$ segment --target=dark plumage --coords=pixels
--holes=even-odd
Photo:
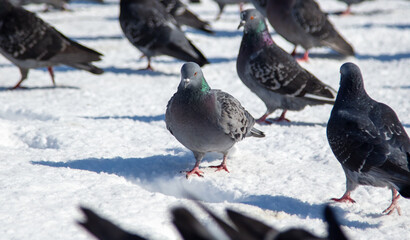
[[[295,59],[275,44],[272,39],[268,31],[263,17],[260,12],[254,9],[242,11],[241,16],[242,20],[240,26],[244,25],[244,32],[237,60],[237,71],[242,82],[264,102],[267,108],[266,113],[257,121],[260,122],[272,123],[266,120],[267,116],[277,109],[283,109],[284,111],[278,120],[285,120],[285,114],[287,110],[299,111],[308,105],[333,104],[334,90],[330,87],[319,80],[309,72],[304,69],[297,63]]]
[[[251,1],[257,10],[266,18],[267,16],[266,10],[267,4],[267,2],[270,0],[251,0]]]
[[[216,20],[219,20],[222,14],[225,7],[225,5],[232,4],[239,4],[240,11],[244,10],[243,9],[243,3],[247,3],[251,1],[252,0],[213,0],[218,4],[219,10],[219,11],[217,15]]]
[[[152,69],[150,63],[152,57],[160,55],[167,55],[185,61],[190,61],[198,63],[201,67],[209,62],[195,46],[188,40],[180,29],[175,19],[168,13],[163,5],[157,0],[121,0],[120,5],[120,22],[122,30],[129,41],[142,52],[148,59],[148,64],[147,69]]]
[[[91,64],[91,62],[100,60],[102,55],[95,51],[79,44],[68,38],[49,25],[32,13],[22,8],[13,6],[6,0],[0,0],[0,35],[0,52],[9,60],[19,67],[22,76],[21,79],[14,88],[18,88],[27,77],[30,68],[48,67],[54,84],[54,77],[52,67],[58,65],[65,65],[88,71],[95,74],[102,74],[103,70]]]
[[[355,202],[350,197],[350,193],[359,185],[368,185],[378,187],[387,187],[391,189],[393,194],[392,204],[384,212],[391,214],[396,208],[400,215],[400,210],[397,201],[401,194],[404,198],[410,198],[410,139],[394,111],[387,105],[377,102],[368,96],[365,90],[360,69],[352,63],[344,63],[340,69],[341,74],[340,87],[327,127],[327,135],[330,146],[334,154],[341,164],[346,175],[346,191],[342,198],[332,200]]]
[[[171,14],[176,20],[180,25],[185,25],[208,33],[213,33],[209,24],[209,23],[200,19],[193,13],[189,10],[185,4],[178,0],[160,0],[160,1],[165,7],[167,12]]]
[[[308,50],[314,47],[328,46],[329,47],[343,55],[350,56],[355,54],[353,49],[335,29],[328,19],[326,14],[322,12],[318,4],[313,0],[270,0],[267,5],[267,16],[269,21],[276,31],[279,34],[287,40],[295,45],[295,49],[292,54],[294,55],[298,45],[300,45],[306,50],[304,58],[306,61],[308,58]]]
[[[223,161],[220,166],[216,166],[218,170],[225,170],[229,172],[226,166],[227,155],[236,142],[240,141],[247,136],[262,137],[266,136],[262,132],[254,128],[255,120],[241,105],[234,97],[222,91],[211,89],[207,83],[199,66],[194,63],[185,63],[181,69],[181,81],[176,92],[168,102],[165,119],[167,128],[175,137],[179,142],[192,151],[196,159],[196,163],[193,169],[187,173],[187,177],[193,174],[201,176],[203,172],[199,170],[199,165],[202,159],[207,152],[219,152],[223,154]]]
[[[332,209],[328,206],[325,207],[324,214],[324,218],[328,225],[328,238],[320,238],[303,229],[292,228],[282,232],[280,232],[260,221],[242,214],[236,211],[229,209],[225,210],[232,224],[219,217],[202,204],[197,202],[200,207],[209,215],[226,234],[227,239],[238,240],[265,240],[269,239],[276,240],[345,240],[347,239],[340,227],[340,223],[336,218]],[[111,222],[99,216],[91,210],[82,206],[81,208],[87,219],[83,222],[77,222],[98,239],[103,240],[141,240],[146,239],[134,234],[130,233],[120,228]],[[183,207],[176,207],[171,210],[172,217],[172,221],[184,240],[216,240],[220,238],[214,236],[213,232],[202,224],[198,220],[190,211]]]

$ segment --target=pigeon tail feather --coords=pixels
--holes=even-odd
[[[355,54],[353,47],[341,36],[337,33],[336,34],[333,38],[324,40],[325,44],[330,47],[334,50],[346,56],[354,56]]]

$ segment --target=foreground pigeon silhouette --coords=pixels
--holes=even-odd
[[[336,217],[332,208],[326,206],[324,212],[324,218],[328,226],[328,234],[327,238],[320,238],[303,229],[297,228],[292,228],[282,232],[275,229],[256,219],[244,215],[236,211],[230,209],[226,209],[227,215],[233,224],[231,224],[219,217],[202,204],[198,202],[197,203],[216,223],[226,234],[228,238],[224,237],[223,239],[242,240],[265,240],[269,239],[276,240],[323,240],[327,239],[332,240],[347,240],[347,238],[341,229],[340,224]],[[84,221],[78,221],[77,223],[88,231],[98,239],[103,240],[142,240],[147,239],[136,234],[125,231],[108,220],[103,218],[90,209],[85,207],[80,207],[86,218]],[[190,211],[183,207],[176,207],[171,210],[172,222],[184,240],[214,240],[223,238],[214,236],[214,232],[203,225]]]
[[[224,170],[229,172],[226,166],[227,155],[234,144],[247,136],[264,137],[264,133],[254,128],[255,120],[241,105],[238,100],[223,91],[211,89],[205,79],[200,67],[196,64],[191,62],[183,65],[181,69],[181,81],[176,92],[168,103],[165,118],[167,128],[175,137],[179,142],[192,151],[196,159],[196,163],[193,169],[187,172],[187,179],[192,173],[202,177],[203,172],[199,169],[199,165],[202,159],[207,152],[219,152],[223,154],[223,160],[220,166],[214,166],[219,170]]]
[[[368,185],[378,187],[389,187],[392,191],[392,203],[383,213],[391,214],[396,209],[401,215],[398,200],[401,195],[406,198],[410,198],[410,140],[394,111],[387,105],[377,102],[368,96],[365,90],[360,70],[354,63],[345,63],[340,67],[341,78],[339,91],[327,127],[327,135],[330,146],[334,154],[341,164],[346,176],[346,193],[339,199],[332,199],[339,202],[355,202],[349,195],[358,185]]]
[[[287,110],[298,111],[309,105],[334,104],[333,100],[335,91],[329,86],[323,83],[310,73],[301,67],[294,58],[275,44],[272,39],[268,31],[263,17],[260,12],[254,9],[249,9],[241,12],[241,22],[239,27],[244,26],[244,32],[237,60],[237,71],[242,82],[264,102],[267,108],[266,112],[262,117],[258,119],[258,123],[272,123],[272,121],[266,119],[271,113],[277,109],[283,109],[283,112],[277,121],[287,120],[285,116]]]
[[[354,50],[335,29],[328,19],[326,14],[322,12],[318,4],[313,0],[270,0],[267,4],[267,17],[270,23],[278,34],[279,34],[287,40],[295,45],[295,48],[291,55],[296,55],[296,48],[299,44],[306,50],[302,60],[308,60],[308,50],[314,47],[328,46],[329,47],[343,55],[348,56],[354,55]]]
[[[152,70],[151,63],[151,57],[162,55],[167,55],[185,61],[190,61],[195,62],[201,66],[209,63],[199,50],[188,40],[180,29],[175,19],[168,13],[163,5],[157,0],[121,0],[120,5],[120,24],[123,31],[128,40],[144,54],[148,59],[148,65],[146,69]]]
[[[91,62],[101,60],[101,54],[93,50],[83,46],[65,36],[39,18],[34,14],[20,7],[15,7],[6,0],[0,0],[0,52],[9,60],[19,67],[21,74],[21,79],[12,89],[20,87],[21,83],[27,78],[29,69],[34,68],[47,67],[50,73],[53,84],[55,85],[54,76],[52,67],[58,65],[64,65],[88,71],[95,74],[102,74],[103,70],[91,64]]]

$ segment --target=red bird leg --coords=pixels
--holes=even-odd
[[[283,122],[281,121],[291,122],[290,120],[285,118],[285,115],[287,111],[286,109],[284,110],[283,111],[280,117],[273,120],[276,122]]]
[[[400,198],[400,194],[398,193],[396,189],[392,188],[392,202],[390,206],[385,210],[382,212],[385,213],[388,215],[392,214],[394,212],[395,208],[400,216],[401,214],[401,210],[398,204],[398,199]]]
[[[351,15],[351,9],[349,4],[347,8],[347,9],[340,14],[343,16]]]
[[[224,155],[223,158],[223,160],[221,164],[216,166],[210,166],[210,168],[216,168],[216,171],[224,170],[229,173],[229,170],[228,170],[226,165],[227,155]]]
[[[350,196],[350,191],[346,191],[344,195],[340,198],[339,199],[335,198],[330,199],[337,202],[348,202],[355,203],[355,199],[354,201]]]
[[[53,85],[53,86],[57,85],[55,84],[54,73],[53,69],[51,66],[47,68],[50,74]]]
[[[272,123],[271,121],[267,121],[266,118],[271,114],[267,112],[265,114],[255,121],[260,124],[264,123],[268,124],[272,124]]]
[[[303,57],[302,58],[298,58],[297,60],[303,62],[307,62],[309,59],[309,54],[308,50],[306,50]]]
[[[203,157],[203,154],[202,156],[198,156],[200,157],[194,156],[196,157],[196,161],[195,165],[193,169],[189,171],[186,171],[186,178],[188,179],[191,175],[195,174],[200,177],[203,177],[203,171],[199,170],[199,165]]]
[[[147,70],[154,71],[154,70],[151,66],[151,60],[148,56],[148,64],[146,68],[143,70]]]

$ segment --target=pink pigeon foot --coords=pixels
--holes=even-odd
[[[224,170],[229,173],[229,169],[228,171],[226,164],[221,163],[223,164],[215,166],[210,166],[210,168],[216,168],[215,172],[216,171],[219,171]]]
[[[308,62],[309,60],[309,52],[307,51],[305,51],[304,56],[301,58],[297,58],[296,60],[300,62]]]
[[[395,211],[393,210],[397,210],[398,214],[401,215],[401,210],[399,205],[398,204],[398,199],[400,198],[400,194],[398,194],[397,190],[393,189],[392,192],[392,202],[390,206],[385,210],[382,212],[385,213],[388,215],[390,215]]]
[[[194,167],[191,171],[187,171],[186,173],[186,177],[188,180],[189,176],[190,176],[194,174],[195,174],[200,177],[203,177],[204,172],[200,170],[199,171],[199,167]]]
[[[346,202],[355,203],[355,199],[354,201],[350,196],[350,192],[346,192],[342,197],[338,199],[336,198],[332,198],[331,200],[338,202]]]

